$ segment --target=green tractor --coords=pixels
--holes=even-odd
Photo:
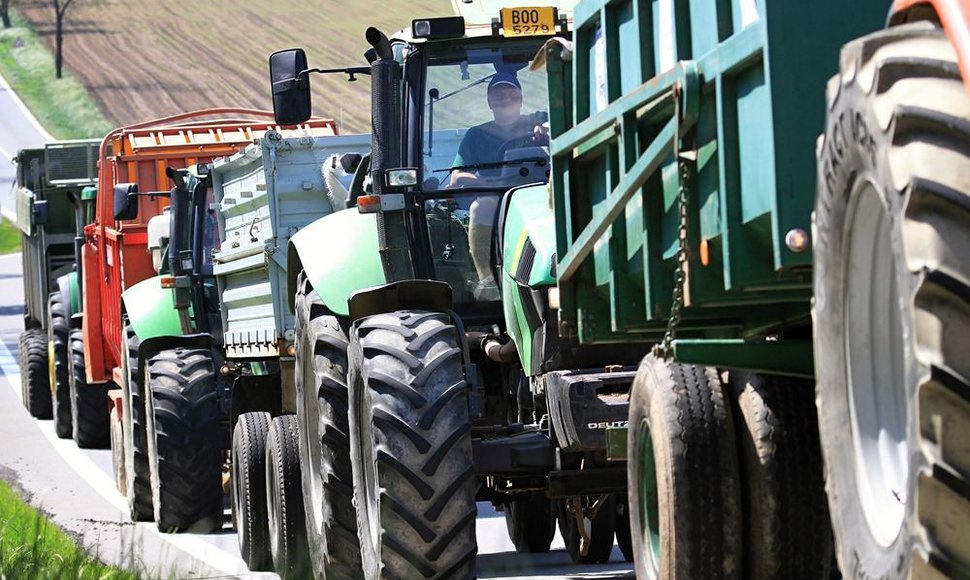
[[[493,4],[475,15],[413,20],[411,27],[389,38],[373,27],[367,31],[369,65],[340,72],[372,75],[372,148],[349,195],[355,207],[323,217],[291,237],[288,264],[296,321],[296,386],[307,532],[316,575],[330,577],[444,577],[474,576],[476,501],[489,501],[505,512],[509,535],[520,552],[547,552],[558,524],[574,562],[607,562],[616,537],[628,561],[631,557],[626,510],[625,440],[609,428],[626,425],[629,390],[647,343],[584,346],[561,339],[558,334],[554,221],[550,213],[548,141],[549,96],[547,77],[536,58],[547,43],[558,46],[569,38],[566,7],[518,8]],[[275,115],[280,124],[301,122],[310,116],[309,79],[310,70],[303,50],[291,49],[270,56]]]
[[[16,226],[22,231],[22,262],[24,275],[25,329],[20,338],[20,360],[24,403],[33,417],[40,419],[53,419],[56,434],[63,439],[72,437],[72,411],[69,372],[72,363],[69,342],[70,327],[81,322],[75,315],[80,312],[80,248],[83,241],[83,227],[88,221],[96,192],[98,139],[48,142],[43,148],[20,150],[17,156]]]

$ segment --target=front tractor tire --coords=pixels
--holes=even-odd
[[[472,455],[468,398],[458,333],[446,314],[417,311],[399,311],[371,316],[356,322],[350,336],[349,365],[351,445],[358,528],[364,571],[366,578],[474,578],[477,549],[475,531],[477,482]]]
[[[39,328],[25,330],[20,336],[21,376],[23,403],[32,417],[43,420],[52,418],[52,399],[49,379],[48,348],[46,333]]]
[[[110,419],[107,394],[110,383],[87,384],[85,368],[83,334],[80,329],[72,329],[69,335],[69,343],[71,362],[69,369],[69,378],[71,401],[71,409],[72,437],[79,448],[96,449],[110,448]]]
[[[955,51],[941,28],[925,22],[891,28],[853,41],[841,50],[841,72],[828,83],[826,131],[820,147],[814,241],[814,325],[819,424],[829,505],[839,564],[845,574],[860,578],[970,577],[970,360],[970,159],[970,98],[961,78]]]
[[[149,360],[146,407],[146,432],[154,515],[159,531],[166,532],[210,533],[222,527],[223,514],[222,462],[219,427],[220,415],[213,359],[209,350],[176,348],[162,351]]]
[[[339,320],[329,313],[302,273],[295,299],[296,362],[297,417],[300,427],[300,458],[306,529],[312,563],[316,576],[330,579],[355,580],[361,576],[361,559],[355,508],[353,504],[353,477],[351,464],[348,413],[347,366],[347,336]]]

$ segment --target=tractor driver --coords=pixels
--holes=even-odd
[[[468,166],[500,162],[510,144],[534,139],[537,144],[546,138],[548,130],[542,126],[539,115],[521,115],[523,101],[521,85],[515,73],[499,72],[492,77],[487,88],[487,102],[495,120],[469,128],[463,137],[453,167],[469,167],[454,171],[451,175],[449,187],[459,187],[469,185],[485,185],[498,182],[502,171],[501,167],[476,169]],[[473,290],[476,300],[494,300],[499,298],[497,285],[491,270],[491,252],[495,218],[499,200],[496,195],[479,196],[469,207],[469,248],[475,267],[478,281]]]

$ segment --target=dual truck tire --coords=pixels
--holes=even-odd
[[[303,436],[304,488],[307,492],[307,528],[315,572],[319,576],[342,578],[377,577],[474,578],[477,547],[475,536],[475,481],[466,386],[457,332],[446,315],[428,312],[402,311],[366,317],[347,330],[326,308],[301,274],[296,301],[298,418],[307,428]]]

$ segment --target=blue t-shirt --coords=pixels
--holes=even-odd
[[[500,127],[492,121],[468,129],[461,142],[453,167],[499,162],[503,160],[503,153],[499,148],[510,139],[528,137],[532,135],[537,124],[534,115],[524,115],[512,126]]]

